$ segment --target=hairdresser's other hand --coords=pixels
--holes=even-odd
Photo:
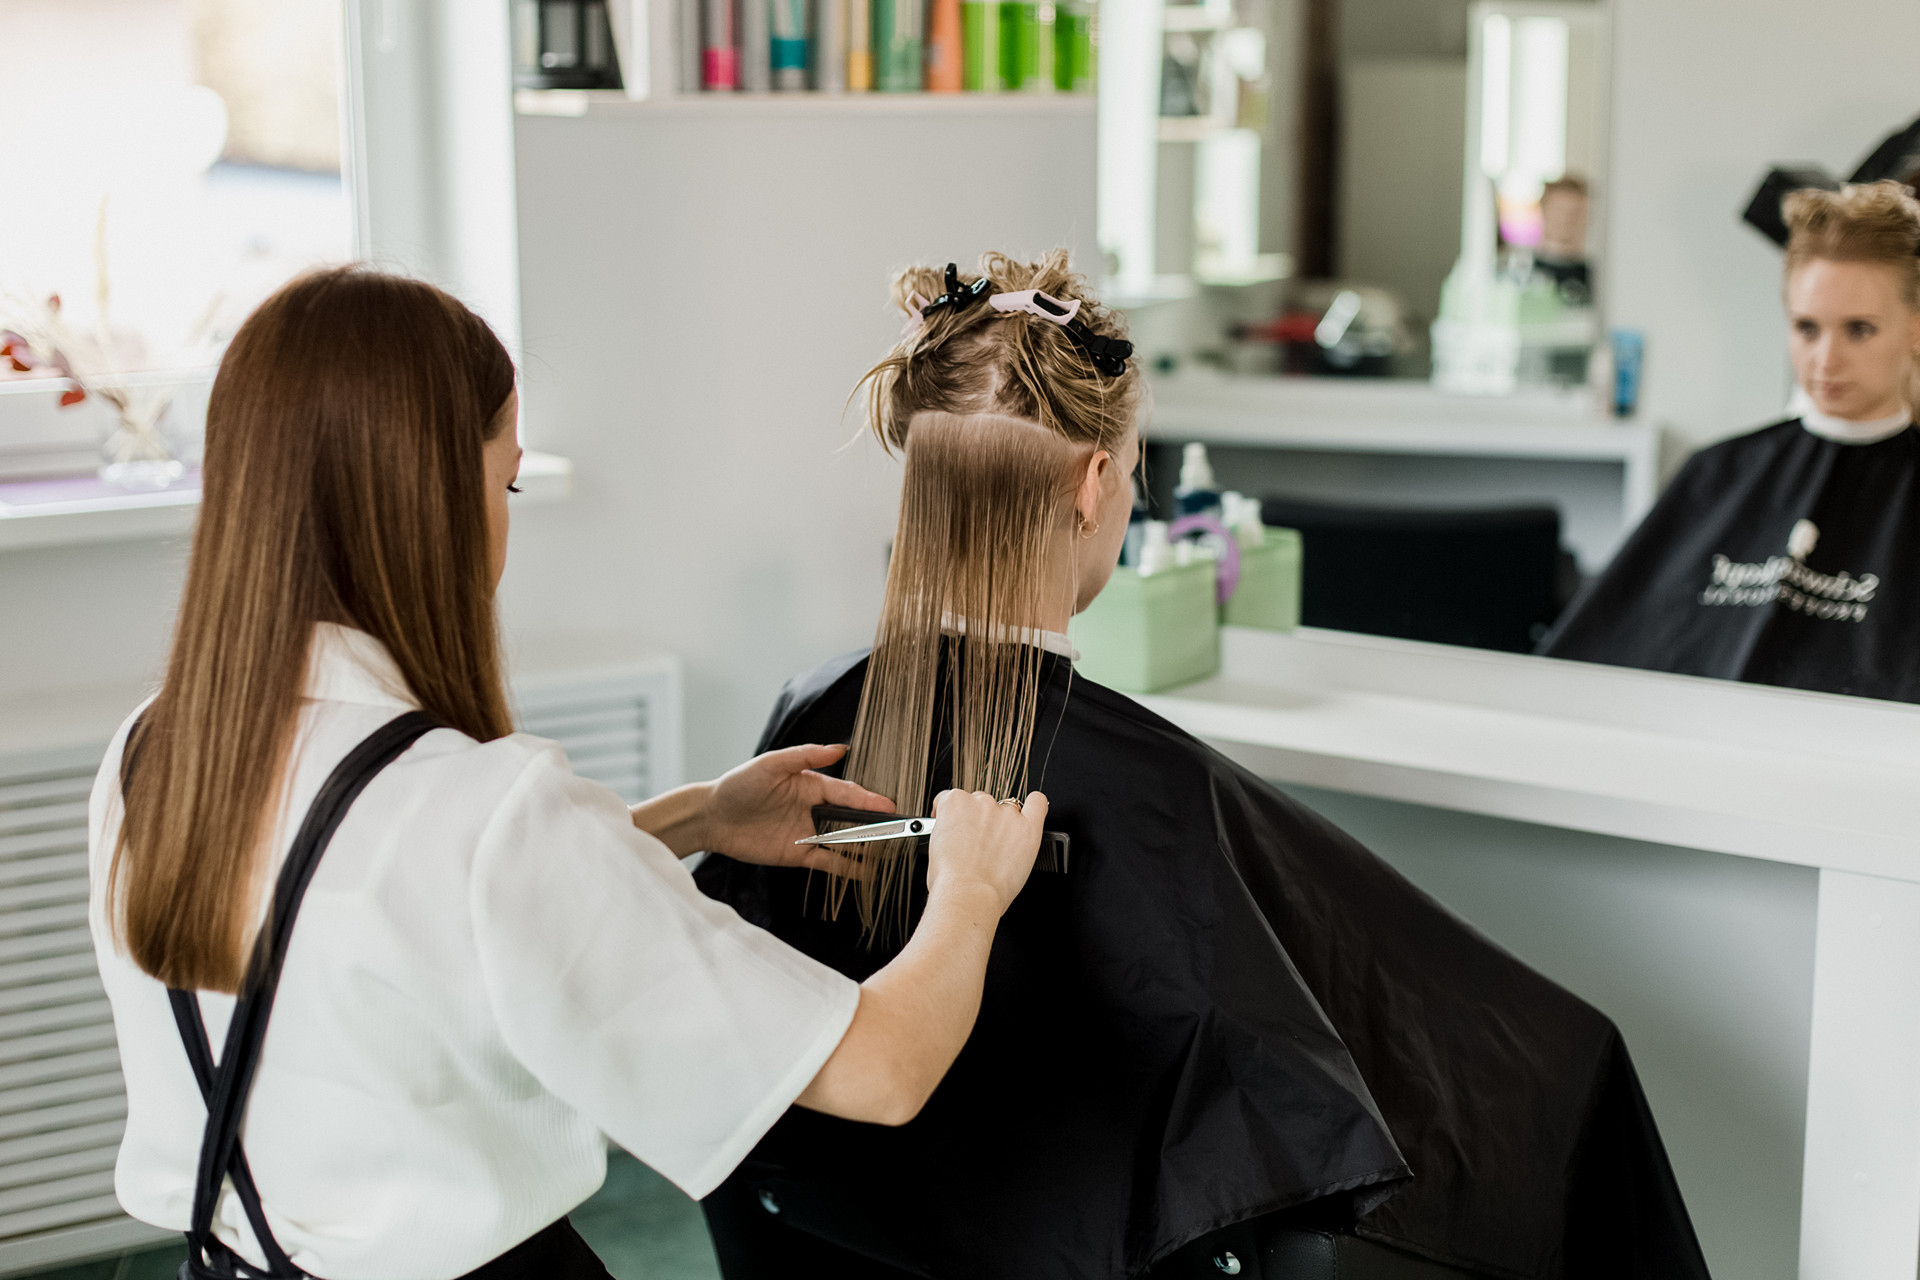
[[[851,782],[816,772],[839,761],[846,754],[846,745],[802,745],[764,753],[733,769],[711,784],[703,847],[743,861],[776,866],[802,866],[831,871],[846,871],[845,859],[834,848],[794,843],[816,833],[810,810],[817,803],[892,813],[894,802]]]
[[[1004,913],[1024,886],[1035,863],[1049,805],[1044,793],[1032,792],[1023,803],[999,802],[987,793],[949,790],[934,798],[933,815],[938,821],[929,845],[928,884],[930,895],[951,887],[980,884],[992,892],[999,913]]]

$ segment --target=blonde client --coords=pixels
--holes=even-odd
[[[1920,616],[1920,435],[1911,424],[1920,399],[1920,205],[1901,184],[1885,181],[1832,191],[1802,190],[1788,196],[1785,295],[1800,409],[1795,417],[1701,450],[1688,462],[1603,575],[1576,601],[1542,649],[1551,656],[1904,701],[1920,701],[1920,650],[1912,642]]]
[[[979,1023],[954,1067],[917,1119],[889,1129],[791,1110],[705,1206],[726,1280],[804,1274],[1016,1280],[1234,1274],[1367,1276],[1705,1277],[1691,1227],[1619,1034],[1606,1018],[1493,946],[1327,822],[1125,697],[1075,676],[1066,627],[1113,573],[1127,521],[1144,391],[1121,326],[1054,254],[1032,264],[988,254],[978,275],[916,267],[894,283],[908,332],[865,381],[872,430],[905,464],[897,535],[875,646],[795,678],[777,704],[763,746],[851,738],[845,776],[915,812],[949,785],[1009,796],[1043,784],[1053,805],[1048,825],[1071,838],[1066,870],[1035,873],[993,944]],[[802,951],[855,979],[886,963],[923,907],[912,846],[866,846],[863,875],[848,880],[714,857],[700,869],[702,887]]]

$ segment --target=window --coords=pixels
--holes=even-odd
[[[99,346],[91,359],[116,373],[199,368],[174,405],[167,428],[191,457],[206,382],[222,341],[266,294],[303,268],[350,257],[351,217],[341,181],[338,0],[8,0],[0,15],[0,171],[0,324],[58,297],[62,319]],[[59,388],[42,370],[20,373],[9,366],[0,371],[0,476],[92,470],[109,411],[94,403],[61,411]]]

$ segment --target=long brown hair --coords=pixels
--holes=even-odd
[[[1787,277],[1811,260],[1873,263],[1893,271],[1903,302],[1911,311],[1920,312],[1920,203],[1908,187],[1896,181],[1884,180],[1865,184],[1848,184],[1837,192],[1810,188],[1790,193],[1783,202],[1783,214],[1790,233],[1784,268]],[[1920,418],[1920,359],[1913,361],[1904,393],[1910,412]]]
[[[503,427],[500,411],[514,385],[512,360],[484,322],[451,296],[420,282],[351,266],[301,276],[266,301],[240,328],[221,362],[207,413],[202,503],[164,683],[142,721],[126,786],[126,815],[108,881],[114,935],[139,967],[172,987],[237,992],[243,976],[267,860],[263,843],[279,805],[314,627],[328,621],[364,630],[387,647],[418,704],[445,724],[484,741],[511,731],[500,671],[489,560],[482,446]]]
[[[1077,584],[1054,581],[1049,573],[1057,550],[1075,537],[1075,473],[1098,449],[1120,455],[1139,413],[1140,380],[1131,363],[1119,377],[1100,372],[1060,326],[1024,313],[995,312],[983,298],[965,309],[939,308],[864,378],[871,427],[886,449],[904,452],[904,484],[885,598],[850,744],[846,776],[894,799],[901,812],[924,812],[933,729],[943,703],[951,725],[952,786],[1016,798],[1026,795],[1043,656],[1032,630],[1063,605],[1070,613]],[[987,277],[997,292],[1037,289],[1063,301],[1080,301],[1078,319],[1100,338],[1124,338],[1121,320],[1101,307],[1058,250],[1033,264],[990,253],[963,285]],[[838,883],[827,901],[836,910],[851,889],[869,938],[903,936],[912,848],[897,843],[863,849],[871,874]],[[940,271],[916,266],[895,279],[894,300],[909,313],[945,289]]]

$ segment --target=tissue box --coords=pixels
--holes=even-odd
[[[1266,527],[1264,545],[1240,550],[1240,575],[1236,591],[1222,609],[1223,624],[1290,632],[1299,625],[1302,583],[1303,548],[1302,537],[1298,530]]]
[[[1218,670],[1220,657],[1215,563],[1209,559],[1142,577],[1134,568],[1119,566],[1100,595],[1071,623],[1070,637],[1082,656],[1076,668],[1083,677],[1125,692],[1152,692],[1205,677]]]

